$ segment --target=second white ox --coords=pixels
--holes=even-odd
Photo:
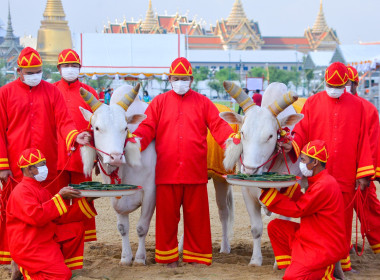
[[[219,115],[229,123],[239,124],[241,131],[241,142],[237,145],[230,140],[227,141],[227,146],[224,163],[226,169],[231,170],[241,159],[241,172],[248,174],[259,174],[268,170],[271,162],[266,163],[275,152],[278,135],[278,130],[283,127],[289,127],[291,130],[295,124],[303,118],[303,114],[297,114],[291,105],[298,98],[286,90],[288,89],[283,83],[273,83],[269,85],[264,94],[261,107],[255,105],[252,101],[241,89],[241,88],[230,82],[225,82],[224,86],[227,92],[238,102],[245,112],[245,117],[232,112],[224,112]],[[246,207],[250,217],[251,231],[253,238],[253,253],[249,265],[256,266],[262,266],[261,239],[263,228],[263,224],[261,214],[261,203],[258,199],[261,193],[259,188],[242,187],[242,192]],[[282,173],[287,171],[283,156],[279,155],[271,170]],[[290,158],[287,158],[291,174],[301,175],[297,164],[291,164]]]
[[[146,118],[144,113],[148,105],[135,98],[138,92],[139,86],[134,89],[130,86],[125,85],[120,87],[113,93],[110,105],[101,104],[87,91],[82,90],[81,94],[85,101],[89,103],[94,113],[80,108],[85,119],[90,122],[94,132],[94,140],[96,148],[106,153],[98,152],[84,145],[81,150],[85,173],[90,176],[98,153],[98,165],[102,167],[101,174],[104,183],[111,183],[111,177],[117,174],[123,183],[143,186],[143,190],[130,196],[124,196],[120,199],[112,198],[111,203],[117,214],[117,226],[122,238],[122,254],[120,264],[125,265],[132,265],[133,257],[129,240],[129,214],[141,206],[141,215],[137,227],[137,231],[139,238],[139,243],[134,262],[140,264],[145,264],[146,255],[145,240],[155,207],[155,170],[156,160],[155,143],[153,142],[142,152],[140,157],[139,146],[129,142],[125,145],[125,141],[128,131],[133,132],[141,121]],[[232,234],[233,214],[233,200],[231,186],[221,177],[214,177],[214,182],[216,197],[223,232],[220,252],[230,253],[230,238]]]

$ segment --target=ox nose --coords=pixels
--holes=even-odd
[[[120,165],[124,163],[123,158],[123,154],[119,153],[111,153],[110,156],[110,164],[112,165],[116,165],[116,166]]]

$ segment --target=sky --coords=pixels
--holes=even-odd
[[[248,18],[258,22],[262,36],[303,36],[305,29],[312,26],[318,14],[320,0],[242,0],[243,6]],[[323,6],[327,24],[337,31],[338,37],[343,44],[380,41],[380,22],[378,14],[380,10],[380,0],[323,0]],[[70,28],[73,33],[102,32],[104,26],[108,21],[115,22],[116,18],[120,23],[124,19],[144,19],[148,4],[148,0],[62,0],[63,5]],[[227,18],[235,0],[152,0],[153,10],[159,14],[174,14],[178,12],[188,15],[190,19],[195,17],[205,23],[207,28],[215,24],[218,19]],[[9,0],[11,7],[11,13],[15,36],[31,35],[36,38],[47,0]],[[6,28],[8,9],[8,0],[0,0],[0,18],[4,23]]]

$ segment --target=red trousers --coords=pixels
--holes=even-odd
[[[157,263],[170,263],[178,261],[178,241],[177,237],[178,231],[178,224],[180,220],[180,207],[183,206],[184,228],[183,262],[193,262],[211,265],[212,261],[212,248],[207,186],[206,184],[175,184],[173,185],[157,185],[156,192],[156,244],[155,259]]]
[[[278,219],[274,219],[268,225],[268,235],[270,239],[274,253],[278,268],[281,269],[286,269],[283,279],[286,280],[306,280],[335,279],[333,276],[334,268],[334,264],[331,265],[323,269],[311,270],[296,261],[298,260],[292,260],[292,247],[295,236],[300,227],[299,223]]]
[[[374,183],[375,182],[371,182],[370,187],[363,192],[363,196],[366,197],[366,201],[364,203],[364,215],[367,228],[366,236],[370,245],[372,249],[375,254],[380,253],[380,203],[377,197],[376,192],[376,187]],[[355,212],[357,210],[355,204]],[[359,218],[360,220],[360,215]]]
[[[87,177],[82,173],[64,170],[63,172],[59,171],[58,170],[58,174],[62,174],[58,177],[56,184],[56,191],[53,195],[59,191],[62,188],[69,185],[70,184],[79,184],[86,181],[92,181],[92,177]],[[96,226],[95,217],[94,217],[90,219],[86,219],[83,223],[84,223],[85,233],[84,241],[86,242],[95,241],[97,240],[96,230]]]
[[[353,215],[354,203],[352,203],[355,194],[355,190],[353,187],[352,191],[348,192],[342,192],[343,196],[344,203],[345,209],[345,215],[346,235],[347,257],[347,258],[341,260],[341,266],[343,271],[348,271],[352,270],[350,257],[349,252],[351,247],[352,241],[352,227]]]
[[[57,225],[57,229],[55,234],[54,239],[60,246],[64,261],[62,262],[56,262],[52,265],[50,265],[45,269],[34,273],[30,273],[21,266],[19,266],[20,270],[24,276],[24,279],[43,280],[54,280],[58,279],[67,280],[71,278],[71,270],[82,269],[83,267],[84,238],[84,228],[82,222],[78,222],[61,225]]]

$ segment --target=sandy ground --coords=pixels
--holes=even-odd
[[[150,229],[146,240],[147,254],[147,266],[120,267],[119,263],[121,252],[121,238],[116,228],[116,216],[108,198],[101,198],[95,201],[98,214],[97,219],[98,241],[86,244],[84,270],[74,272],[73,279],[150,279],[230,279],[259,279],[263,280],[276,279],[281,279],[284,271],[272,271],[274,257],[268,237],[266,226],[270,220],[278,216],[265,217],[265,226],[262,240],[263,262],[263,267],[248,267],[252,252],[252,240],[249,219],[244,203],[240,188],[234,185],[235,216],[234,237],[231,243],[232,249],[231,254],[220,254],[221,229],[212,181],[208,185],[213,245],[213,263],[210,267],[181,264],[179,268],[170,269],[154,263],[155,240],[154,236],[155,226],[155,217],[153,217]],[[366,247],[365,253],[361,258],[351,254],[353,266],[359,273],[346,273],[346,279],[380,279],[380,255],[374,255],[370,249]],[[133,253],[137,250],[138,239],[136,231],[136,226],[140,212],[139,210],[131,214],[131,228],[130,237]],[[0,279],[10,279],[9,267],[2,266],[0,270]],[[182,234],[182,223],[179,228],[179,235]],[[353,243],[355,239],[353,235]]]

